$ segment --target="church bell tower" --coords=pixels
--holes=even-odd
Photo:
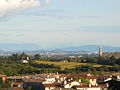
[[[100,45],[99,48],[99,56],[102,56],[102,45]]]

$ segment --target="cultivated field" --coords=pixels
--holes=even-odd
[[[36,61],[33,63],[43,64],[47,64],[52,65],[52,64],[56,66],[60,66],[63,71],[65,68],[69,68],[67,69],[71,68],[75,68],[76,66],[85,65],[92,65],[92,64],[84,63],[70,62],[65,62],[67,63],[63,62],[56,62],[42,61]],[[94,64],[93,63],[93,67],[102,67],[104,65],[100,65]]]

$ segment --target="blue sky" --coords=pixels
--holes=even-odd
[[[101,43],[104,45],[116,46],[120,46],[119,37],[120,39],[120,4],[119,6],[120,0],[39,0],[31,0],[32,3],[28,2],[28,0],[23,0],[26,1],[23,5],[18,3],[14,3],[15,7],[13,7],[13,2],[11,2],[11,6],[6,7],[8,2],[5,2],[2,7],[2,9],[0,6],[0,40],[1,44],[26,44],[30,43],[39,46],[35,48],[55,48],[59,47],[76,46],[92,44],[98,45]],[[4,1],[6,0],[2,0],[0,1]],[[20,1],[22,0],[17,0]]]

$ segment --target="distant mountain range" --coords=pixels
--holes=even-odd
[[[10,52],[8,53],[13,52],[13,53],[16,52],[26,52],[35,53],[39,53],[54,52],[99,52],[99,46],[97,45],[86,45],[75,47],[69,47],[63,48],[51,49],[47,49],[39,48],[39,46],[32,44],[24,44],[26,45],[22,44],[17,44],[11,45],[13,44],[10,44],[6,45],[0,45],[0,50],[1,48],[0,53],[6,53]],[[115,47],[107,46],[103,46],[103,52],[120,52],[120,47]]]
[[[82,45],[84,46],[73,47],[69,47],[56,49],[51,50],[51,52],[99,52],[99,46],[97,45]],[[120,47],[115,47],[107,46],[103,46],[103,50],[102,48],[103,52],[120,52]]]
[[[99,46],[97,45],[82,45],[84,46],[74,47],[70,47],[64,48],[61,50],[70,51],[75,51],[79,52],[80,51],[93,52],[99,52]],[[103,53],[104,52],[120,52],[120,47],[116,47],[106,46],[102,46]]]

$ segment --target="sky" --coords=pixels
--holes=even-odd
[[[119,6],[120,0],[0,0],[0,44],[3,45],[7,44],[10,45],[22,45],[24,48],[24,43],[26,47],[26,45],[31,45],[31,49],[48,48],[70,47],[72,46],[91,45],[97,45],[101,44],[105,45],[114,46],[120,47],[120,39],[119,41],[120,35],[120,4]],[[2,49],[1,46],[0,49]]]

